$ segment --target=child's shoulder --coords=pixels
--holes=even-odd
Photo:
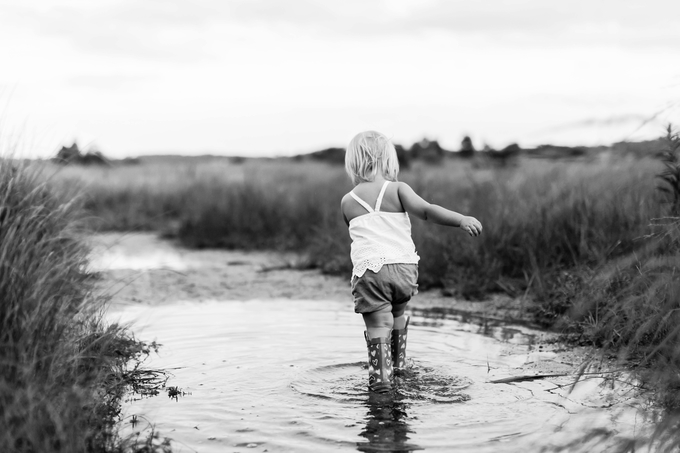
[[[401,193],[405,188],[410,189],[410,187],[407,183],[400,181],[392,181],[389,186],[388,188],[388,192],[391,192],[390,191],[398,196],[401,194]]]
[[[344,204],[352,198],[350,194],[350,191],[343,196],[341,200],[341,204]]]
[[[352,199],[352,198],[349,191],[342,198],[340,204],[341,208],[344,210],[348,205]]]
[[[405,182],[401,181],[395,181],[392,185],[394,186],[394,190],[399,192],[400,193],[404,190],[413,190],[410,186],[410,185]]]

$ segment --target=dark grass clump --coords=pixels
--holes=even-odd
[[[432,286],[442,286],[452,293],[466,298],[479,299],[491,293],[502,292],[515,296],[530,294],[539,300],[552,300],[563,287],[563,280],[579,274],[585,269],[630,252],[639,246],[638,239],[648,231],[648,219],[657,213],[650,165],[644,161],[608,166],[595,162],[568,163],[557,165],[526,166],[523,170],[511,169],[492,170],[486,175],[480,172],[472,173],[462,183],[442,176],[429,180],[422,191],[432,201],[473,215],[484,223],[484,232],[479,238],[471,239],[456,230],[415,222],[414,235],[421,257],[421,281]]]
[[[596,269],[572,294],[572,306],[569,321],[584,341],[617,353],[626,362],[637,366],[643,381],[659,391],[658,399],[669,409],[680,410],[680,221],[675,200],[680,196],[680,187],[670,175],[678,172],[677,153],[680,148],[680,138],[669,130],[666,153],[664,159],[665,169],[661,174],[666,185],[662,187],[663,200],[661,216],[649,219],[648,234],[639,239],[640,245],[632,252],[611,260]]]
[[[128,363],[149,353],[149,346],[137,341],[120,326],[106,326],[101,317],[103,301],[92,296],[93,277],[87,271],[88,250],[83,244],[77,226],[81,214],[76,201],[60,202],[34,174],[10,159],[1,159],[0,164],[0,452],[112,452],[137,450],[141,443],[121,440],[116,432],[121,398],[128,387],[138,381],[128,368]]]
[[[657,176],[660,180],[660,184],[657,188],[666,195],[665,201],[669,206],[670,215],[680,216],[680,135],[676,132],[674,132],[670,124],[667,129],[667,133],[665,141],[666,146],[662,151],[662,161],[665,167]]]
[[[680,218],[666,218],[657,220],[653,225],[654,231],[647,245],[635,253],[609,263],[576,291],[568,318],[559,320],[563,326],[574,333],[573,338],[581,343],[602,348],[603,354],[615,354],[625,367],[634,371],[632,375],[640,389],[646,390],[651,401],[664,410],[650,439],[655,451],[678,451],[680,444],[677,428],[680,422]]]
[[[297,182],[288,185],[280,176],[275,181],[247,181],[240,183],[224,184],[198,181],[187,189],[188,202],[182,215],[178,236],[185,245],[201,248],[206,247],[241,248],[252,249],[305,250],[315,237],[326,234],[325,228],[338,221],[342,222],[336,203],[331,202],[339,195],[338,182],[344,182],[337,178],[329,183],[310,186]]]

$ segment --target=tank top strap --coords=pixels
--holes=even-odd
[[[376,202],[375,209],[376,212],[379,212],[380,210],[381,205],[386,189],[390,181],[385,181],[382,187]]]
[[[348,192],[352,197],[355,200],[370,213],[375,211],[366,202],[359,197],[352,191]]]

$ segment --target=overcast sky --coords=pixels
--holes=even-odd
[[[407,145],[423,137],[439,140],[445,146],[456,150],[463,135],[470,134],[476,146],[535,145],[540,143],[593,144],[661,135],[663,125],[671,120],[680,126],[680,1],[676,0],[466,0],[77,0],[0,0],[0,134],[5,142],[20,136],[24,152],[48,157],[61,145],[77,139],[82,148],[95,147],[112,157],[162,153],[200,154],[285,155],[344,145],[360,130],[376,129]]]

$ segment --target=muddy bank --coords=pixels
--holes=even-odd
[[[198,250],[181,248],[168,241],[160,239],[154,233],[138,233],[126,235],[111,232],[90,238],[94,248],[93,267],[103,273],[104,279],[99,286],[101,290],[114,294],[114,304],[161,304],[169,301],[218,299],[225,300],[243,300],[269,298],[301,300],[318,299],[344,301],[350,300],[349,279],[321,274],[318,270],[295,270],[299,257],[293,254],[224,250]],[[531,325],[531,317],[528,313],[530,301],[502,296],[495,296],[483,301],[467,301],[441,295],[439,290],[420,292],[411,305],[420,309],[447,307],[451,313]]]

